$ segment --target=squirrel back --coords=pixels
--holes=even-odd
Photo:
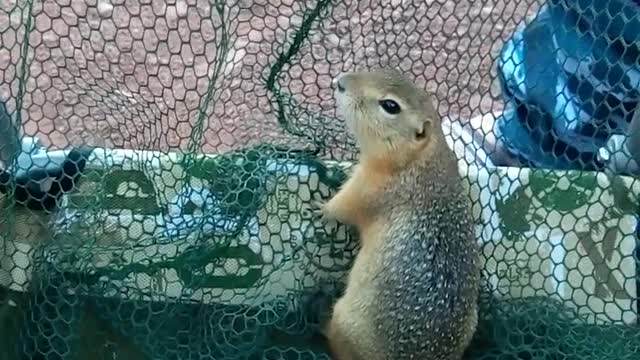
[[[355,226],[359,231],[361,246],[349,275],[344,295],[336,302],[327,333],[332,350],[337,359],[460,359],[475,331],[477,320],[477,300],[480,280],[479,251],[475,240],[469,200],[463,189],[454,154],[446,144],[438,116],[427,93],[419,89],[393,69],[342,74],[336,81],[336,96],[339,109],[360,146],[360,160],[351,176],[336,195],[322,208],[325,216]]]

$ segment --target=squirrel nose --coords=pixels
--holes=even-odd
[[[339,92],[343,92],[345,91],[344,82],[344,75],[345,74],[341,73],[333,79],[332,84],[333,82],[333,86],[337,88]]]

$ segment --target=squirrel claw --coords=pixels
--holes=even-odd
[[[315,199],[311,200],[312,209],[311,209],[313,221],[314,220],[323,222],[327,220],[326,217],[325,210],[324,212],[325,203],[324,201]]]

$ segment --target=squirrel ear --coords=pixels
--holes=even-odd
[[[422,122],[416,131],[415,138],[417,141],[421,141],[425,139],[427,136],[427,132],[432,123],[432,119],[427,119],[426,121]]]

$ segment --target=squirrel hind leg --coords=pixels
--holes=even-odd
[[[327,339],[332,360],[360,360],[360,358],[354,355],[352,347],[348,340],[332,320],[329,325],[326,334]]]
[[[327,340],[332,360],[372,360],[370,359],[366,359],[359,355],[350,340],[349,335],[350,332],[344,328],[345,324],[341,322],[338,316],[338,314],[335,310],[325,329],[324,334]]]

